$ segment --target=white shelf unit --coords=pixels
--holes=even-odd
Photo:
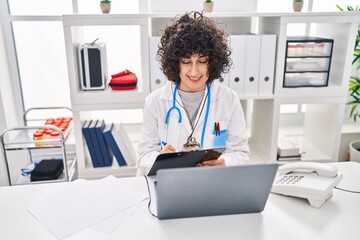
[[[119,167],[115,161],[111,167],[93,168],[87,152],[87,148],[82,133],[82,122],[91,116],[90,111],[97,111],[124,109],[143,108],[144,100],[149,93],[149,80],[148,41],[148,16],[143,14],[89,15],[79,15],[64,15],[63,20],[65,40],[67,55],[71,99],[73,114],[76,145],[76,152],[78,160],[78,177],[87,179],[96,178],[100,178],[108,175],[112,175],[120,177],[133,176],[137,170],[135,166],[123,167]],[[88,28],[96,27],[117,29],[120,26],[126,27],[131,26],[138,26],[139,35],[140,39],[139,46],[141,54],[140,58],[141,70],[136,73],[138,78],[138,84],[136,89],[127,91],[113,91],[109,88],[103,91],[81,91],[78,68],[78,47],[90,40],[85,38],[84,31]],[[113,49],[107,46],[107,52],[110,53]],[[128,37],[125,31],[123,37]],[[101,42],[101,31],[99,37]]]
[[[360,17],[358,13],[340,12],[334,13],[319,13],[295,14],[276,17],[259,17],[259,32],[269,32],[277,34],[277,46],[276,73],[274,93],[277,97],[291,98],[295,96],[303,96],[304,98],[325,97],[342,97],[347,96],[348,81],[351,70],[351,64],[353,53],[353,47]],[[322,88],[283,88],[282,85],[284,71],[286,44],[289,28],[294,24],[309,24],[314,31],[310,36],[334,39],[333,52],[329,80],[329,86]]]
[[[205,15],[216,18],[222,25],[229,35],[243,34],[247,32],[255,32],[261,34],[269,33],[277,35],[277,43],[274,82],[274,94],[267,96],[248,96],[238,95],[242,101],[253,100],[251,123],[250,136],[251,161],[258,162],[276,162],[276,152],[279,134],[285,129],[280,123],[280,105],[285,104],[307,104],[308,108],[300,137],[307,148],[306,160],[313,161],[337,161],[343,116],[347,94],[347,86],[351,70],[351,63],[356,32],[360,17],[357,12],[344,12],[316,13],[312,12],[296,13],[290,13],[212,12]],[[159,36],[159,31],[168,21],[182,13],[171,13],[112,14],[100,15],[64,15],[63,20],[68,64],[72,109],[74,113],[74,121],[79,177],[87,177],[94,178],[113,174],[117,176],[128,176],[135,172],[136,168],[118,167],[114,166],[110,168],[96,169],[91,167],[90,160],[86,158],[85,146],[81,131],[81,122],[86,118],[86,111],[142,108],[146,97],[150,92],[149,36]],[[84,42],[82,30],[90,26],[116,27],[123,25],[135,25],[140,26],[141,58],[141,77],[137,90],[127,91],[79,91],[79,75],[77,65],[77,47]],[[310,36],[334,39],[334,45],[328,87],[304,88],[283,88],[283,77],[284,71],[286,39],[293,24],[307,24],[311,30]]]
[[[351,13],[337,12],[335,13],[310,13],[292,14],[275,17],[264,16],[259,18],[259,33],[271,32],[277,34],[277,48],[274,93],[274,100],[258,101],[254,106],[251,142],[255,144],[255,148],[262,154],[262,161],[276,161],[278,139],[280,135],[286,133],[286,127],[280,126],[280,105],[285,104],[307,104],[303,125],[296,127],[302,129],[297,138],[304,153],[302,157],[302,161],[312,161],[329,162],[338,161],[340,141],[346,103],[348,84],[350,76],[354,42],[360,17],[358,13]],[[308,24],[312,37],[317,37],[334,39],[334,43],[329,80],[329,85],[325,87],[310,87],[288,88],[283,87],[286,41],[289,34],[289,29],[295,24]]]

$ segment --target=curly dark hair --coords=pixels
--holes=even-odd
[[[221,74],[228,71],[231,64],[230,54],[231,54],[227,41],[227,35],[223,29],[219,27],[216,21],[205,16],[199,12],[191,12],[185,14],[178,19],[173,19],[173,23],[165,28],[162,36],[160,42],[161,43],[157,52],[159,57],[162,70],[168,80],[178,83],[180,82],[179,70],[179,62],[181,58],[189,58],[194,54],[198,54],[201,56],[208,56],[209,72],[209,77],[208,82],[210,82],[221,77]]]

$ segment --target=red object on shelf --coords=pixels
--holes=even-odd
[[[131,73],[129,70],[125,70],[116,74],[111,75],[112,78],[117,78],[118,77],[127,75]]]
[[[126,70],[116,74],[112,75],[112,78],[109,84],[112,90],[128,90],[135,89],[137,84],[137,78],[135,74],[128,70]]]

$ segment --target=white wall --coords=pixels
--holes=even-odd
[[[3,109],[6,114],[5,117],[6,127],[12,127],[17,126],[22,123],[22,111],[23,113],[22,104],[22,100],[20,88],[18,81],[17,74],[17,67],[16,63],[15,50],[11,39],[12,34],[9,22],[3,20],[7,17],[5,13],[7,5],[4,3],[7,1],[0,1],[0,80],[1,104]]]
[[[0,133],[2,133],[7,127],[7,123],[6,119],[4,106],[6,101],[4,101],[2,95],[2,91],[5,90],[5,85],[3,85],[5,81],[10,79],[9,75],[7,59],[5,54],[0,54]],[[7,184],[7,180],[6,176],[4,160],[3,153],[1,147],[0,148],[0,186],[3,186]],[[1,18],[0,21],[0,53],[5,53],[5,48],[3,34],[1,22]]]
[[[150,11],[155,12],[177,12],[182,13],[188,11],[196,11],[194,10],[201,11],[203,8],[203,0],[180,0],[182,1],[176,0],[150,0]],[[256,12],[257,0],[214,0],[214,11],[221,12],[234,12],[239,11],[252,12]]]

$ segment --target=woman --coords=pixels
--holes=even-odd
[[[248,161],[249,155],[248,140],[246,134],[246,129],[243,111],[237,93],[228,88],[212,81],[221,77],[221,74],[228,70],[231,61],[229,57],[231,52],[227,44],[226,34],[214,21],[197,12],[193,12],[184,15],[165,28],[161,41],[158,52],[162,69],[169,81],[166,85],[150,94],[145,102],[142,139],[138,146],[139,159],[138,165],[143,175],[147,173],[159,154],[192,149],[199,147],[203,149],[226,147],[225,151],[219,158],[202,162],[199,166],[228,166],[242,164]]]

